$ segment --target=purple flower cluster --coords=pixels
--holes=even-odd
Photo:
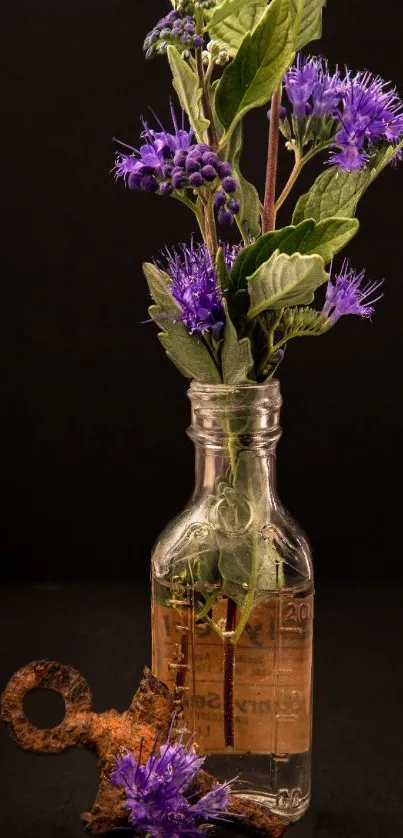
[[[203,36],[196,32],[196,23],[193,17],[189,14],[182,16],[178,10],[172,10],[163,18],[159,21],[146,37],[143,48],[146,53],[146,58],[151,58],[158,54],[165,54],[169,44],[173,44],[178,48],[184,50],[189,50],[193,48],[202,48],[204,43]]]
[[[389,87],[385,81],[379,77],[375,77],[370,73],[359,73],[354,77],[346,77],[342,103],[342,107],[337,114],[341,126],[335,137],[335,144],[341,149],[332,155],[332,162],[346,169],[359,169],[363,168],[368,158],[368,149],[384,140],[392,144],[398,141],[403,134],[403,105],[396,93],[395,89]]]
[[[118,153],[114,170],[117,178],[122,177],[130,188],[166,195],[189,188],[196,191],[202,187],[212,189],[215,193],[215,204],[218,209],[218,219],[220,223],[232,223],[234,216],[240,209],[240,202],[232,196],[238,188],[229,163],[220,161],[219,156],[204,143],[195,143],[193,129],[185,130],[182,118],[182,128],[178,127],[175,115],[172,108],[174,133],[169,133],[160,125],[161,131],[152,130],[144,120],[142,138],[146,141],[138,150],[129,146],[131,154]]]
[[[374,311],[374,304],[382,297],[382,293],[375,298],[369,299],[381,286],[383,282],[364,284],[365,272],[356,273],[350,266],[348,260],[344,260],[340,273],[335,276],[334,282],[330,279],[327,287],[325,303],[322,310],[322,314],[327,317],[334,323],[344,315],[356,315],[370,318]]]
[[[306,132],[307,137],[316,132],[321,140],[333,139],[335,148],[331,155],[330,162],[345,170],[362,169],[368,160],[369,152],[383,141],[395,144],[403,135],[403,104],[394,90],[382,79],[367,72],[358,72],[355,76],[347,69],[343,78],[338,69],[331,75],[325,60],[315,57],[305,57],[299,54],[295,65],[285,75],[285,89],[293,110],[293,118],[300,122],[302,133]],[[282,112],[281,117],[287,130],[286,113]]]
[[[159,265],[166,270],[171,280],[171,293],[182,309],[182,321],[191,334],[201,334],[210,330],[215,339],[219,339],[223,331],[225,319],[221,293],[218,285],[217,274],[207,247],[203,244],[195,244],[192,239],[190,246],[183,244],[171,251],[167,250],[164,264]],[[236,255],[239,250],[239,245],[232,246],[226,245],[224,249],[224,254],[227,267],[230,271]]]
[[[144,765],[141,765],[141,747],[137,760],[129,751],[124,751],[121,757],[117,759],[115,768],[111,775],[111,781],[116,785],[124,788],[126,796],[125,806],[129,809],[129,822],[138,831],[154,838],[195,838],[199,835],[198,826],[208,820],[220,820],[228,809],[230,790],[228,783],[218,784],[196,802],[190,803],[184,795],[195,775],[203,763],[205,758],[197,756],[191,740],[185,745],[182,738],[173,745],[169,739],[160,749],[159,756],[155,744],[152,754]]]
[[[337,71],[331,76],[326,63],[319,58],[313,57],[306,58],[299,54],[295,65],[285,74],[285,87],[287,96],[293,107],[293,115],[299,119],[309,116],[321,118],[331,115],[340,103],[343,90],[343,84]]]

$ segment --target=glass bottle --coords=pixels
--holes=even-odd
[[[196,732],[196,742],[207,758],[204,767],[222,781],[236,777],[235,790],[296,821],[309,807],[312,690],[313,573],[309,547],[304,535],[277,496],[275,473],[276,446],[280,436],[279,415],[281,403],[279,381],[273,380],[263,385],[208,385],[192,382],[189,392],[192,408],[192,423],[188,432],[196,447],[196,477],[194,493],[183,511],[165,528],[156,543],[152,558],[152,604],[153,672],[170,686],[178,705],[177,728]]]

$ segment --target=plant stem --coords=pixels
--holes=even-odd
[[[279,137],[280,113],[282,90],[281,82],[274,92],[271,102],[271,106],[269,130],[268,149],[265,192],[264,203],[263,226],[263,232],[271,231],[275,229],[276,216],[275,201]]]
[[[218,591],[214,591],[213,593],[208,596],[205,602],[200,611],[196,612],[196,622],[202,621],[204,619],[208,616],[210,616],[209,613],[212,609],[213,605],[215,604],[217,600],[219,595]]]
[[[241,610],[236,628],[230,642],[235,647],[245,628],[254,604],[258,572],[258,562],[256,536],[251,552],[251,571],[248,586],[248,592]]]
[[[291,191],[302,169],[305,164],[305,159],[300,157],[300,152],[296,149],[295,154],[295,159],[294,166],[287,182],[281,194],[277,200],[275,204],[275,212],[277,213],[280,208],[283,204]]]
[[[205,118],[209,120],[209,124],[207,131],[209,145],[215,150],[218,145],[218,141],[210,99],[208,89],[208,85],[204,71],[203,64],[202,47],[196,49],[195,53],[196,61],[197,73],[199,81],[199,85],[202,91],[202,105]],[[202,36],[204,27],[203,10],[197,8],[195,17],[196,21],[196,33]]]
[[[226,636],[224,640],[223,692],[224,698],[224,743],[227,748],[234,748],[235,742],[234,713],[234,684],[235,662],[235,645],[231,642],[231,638]],[[228,598],[227,607],[226,626],[225,633],[233,633],[235,629],[236,619],[236,603],[230,598]]]
[[[196,51],[196,62],[199,81],[199,85],[202,91],[202,95],[201,99],[205,118],[209,120],[209,125],[207,129],[208,141],[211,148],[215,150],[218,145],[218,141],[210,99],[206,83],[203,66],[202,49],[198,48]]]
[[[312,158],[325,149],[333,146],[335,142],[329,141],[318,146],[310,150],[305,156],[301,156],[301,152],[299,148],[294,148],[295,156],[295,161],[294,166],[287,182],[283,190],[275,203],[275,212],[276,214],[286,200],[292,189],[303,168]]]
[[[215,219],[214,214],[213,194],[209,193],[205,205],[205,222],[206,242],[210,253],[214,261],[216,255],[218,250],[218,243]]]
[[[274,347],[274,339],[275,331],[280,322],[283,315],[283,309],[279,309],[277,314],[270,328],[268,335],[268,348],[262,361],[259,366],[258,370],[258,374],[264,374],[264,371],[269,361],[270,357],[272,357],[277,347]]]

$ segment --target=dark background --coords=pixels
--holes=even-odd
[[[184,432],[189,418],[185,381],[163,355],[152,325],[139,325],[147,316],[148,295],[139,265],[165,247],[187,238],[194,229],[193,220],[177,202],[130,192],[113,180],[114,136],[137,145],[140,117],[150,106],[167,121],[170,78],[163,58],[145,63],[141,49],[144,35],[169,8],[166,0],[2,0],[0,14],[2,78],[1,191],[3,205],[1,258],[2,266],[2,489],[0,625],[3,640],[0,689],[17,668],[35,657],[57,658],[80,669],[93,687],[95,709],[126,708],[149,654],[148,594],[149,552],[160,529],[183,505],[192,488],[193,452]],[[401,838],[403,817],[401,701],[402,697],[400,584],[402,575],[400,539],[402,450],[401,337],[401,248],[403,168],[385,171],[360,204],[361,232],[347,249],[354,265],[374,280],[385,277],[385,294],[372,323],[347,317],[325,338],[294,342],[281,369],[284,437],[279,447],[279,484],[282,499],[307,531],[314,549],[317,584],[314,804],[310,814],[290,834],[298,838]],[[1,734],[0,835],[77,838],[82,833],[76,814],[90,806],[96,788],[96,766],[88,755],[74,751],[58,758],[20,754],[3,730]],[[399,0],[329,0],[322,44],[312,46],[335,63],[370,69],[395,82],[403,93],[402,32],[403,12]],[[264,110],[247,118],[244,170],[251,180],[263,187],[267,123]],[[40,692],[27,707],[35,722],[49,724],[60,718],[60,709]],[[321,162],[305,173],[305,188],[322,168]],[[284,180],[291,161],[282,154],[280,178]]]

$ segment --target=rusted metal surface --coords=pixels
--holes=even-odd
[[[167,739],[172,716],[175,709],[173,697],[166,686],[146,668],[143,677],[128,709],[122,714],[113,709],[99,714],[92,711],[91,691],[83,676],[75,669],[57,662],[43,660],[28,664],[12,676],[1,697],[1,717],[8,727],[12,737],[21,748],[38,752],[57,753],[74,746],[84,746],[96,752],[100,771],[99,790],[92,809],[81,816],[86,828],[92,835],[101,835],[127,822],[127,811],[124,807],[124,791],[111,784],[109,778],[115,759],[124,747],[137,754],[141,743],[144,762],[149,758],[157,735],[162,743]],[[280,838],[289,822],[270,814],[266,808],[232,794],[230,811],[235,816],[233,822],[225,824],[234,831]],[[60,694],[65,702],[65,717],[59,725],[51,729],[39,729],[28,721],[23,709],[23,702],[26,694],[35,688],[50,689]],[[216,780],[205,772],[199,771],[190,792],[200,796],[210,789]]]
[[[56,662],[43,660],[32,663],[16,672],[7,685],[1,699],[1,716],[8,726],[12,737],[21,748],[38,752],[57,753],[74,746],[85,746],[95,751],[99,759],[100,777],[99,791],[91,811],[82,816],[88,830],[95,835],[102,834],[127,820],[127,813],[123,806],[124,796],[122,790],[112,785],[108,778],[116,757],[124,747],[137,753],[142,739],[144,758],[148,758],[158,733],[163,741],[167,738],[173,708],[173,699],[167,688],[147,669],[129,708],[121,714],[113,709],[100,714],[94,713],[91,706],[91,691],[84,678],[73,668]],[[27,720],[23,708],[23,701],[26,694],[36,688],[52,689],[64,698],[66,713],[64,719],[58,726],[47,730],[38,729]]]

